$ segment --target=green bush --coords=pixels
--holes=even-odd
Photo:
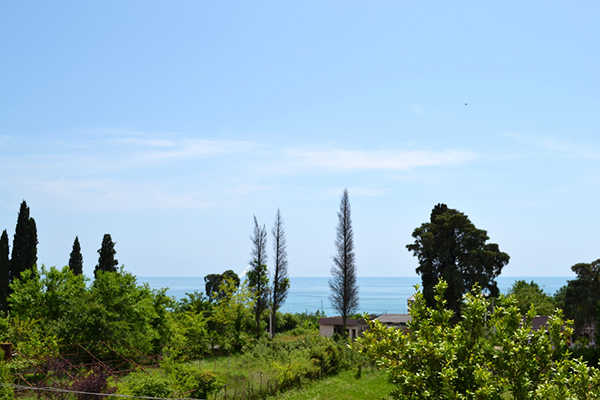
[[[319,377],[319,367],[313,364],[304,362],[302,359],[295,358],[284,364],[274,363],[276,370],[276,376],[280,389],[287,389],[293,387],[300,387],[305,380],[310,379],[315,379]]]
[[[10,379],[9,372],[5,362],[3,361],[4,357],[4,353],[0,348],[0,384],[8,384],[12,383]],[[0,388],[0,400],[14,400],[14,391],[12,387],[2,385]]]
[[[201,370],[197,369],[192,365],[182,364],[173,365],[171,376],[175,383],[177,389],[183,397],[200,398],[205,398],[211,393],[222,387],[223,383],[219,378],[215,372],[207,370]]]
[[[163,398],[169,398],[173,396],[173,390],[167,377],[159,375],[154,375],[141,372],[135,372],[130,374],[127,383],[127,390],[129,394],[136,396],[154,397]]]

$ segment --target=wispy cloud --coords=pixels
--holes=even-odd
[[[512,138],[521,143],[531,145],[535,147],[565,156],[570,156],[580,158],[600,158],[600,151],[588,145],[577,144],[570,141],[559,138],[548,136],[533,136],[514,133],[508,133],[507,136]]]
[[[371,170],[404,171],[419,167],[454,165],[462,164],[478,157],[474,152],[468,151],[449,150],[440,152],[428,151],[401,151],[391,150],[369,151],[335,149],[327,151],[311,151],[295,149],[288,149],[283,152],[293,158],[306,167],[311,168],[324,168],[336,171]]]
[[[218,140],[191,137],[180,134],[146,134],[142,132],[110,131],[103,134],[98,133],[37,138],[21,138],[20,147],[25,150],[36,139],[36,152],[14,151],[10,148],[3,149],[4,162],[0,167],[0,175],[7,193],[36,193],[43,198],[73,209],[87,210],[98,209],[179,209],[224,207],[265,192],[281,190],[282,181],[288,189],[306,184],[306,179],[311,180],[311,187],[321,187],[321,174],[358,171],[383,172],[406,171],[422,167],[432,167],[464,164],[479,157],[475,152],[459,150],[434,151],[420,150],[364,150],[309,148],[279,148],[259,142]],[[363,185],[350,188],[354,194],[364,196],[379,196],[385,194],[384,186]]]
[[[144,155],[148,158],[157,159],[175,159],[201,157],[213,155],[233,153],[241,153],[246,152],[258,147],[255,143],[250,142],[232,141],[189,140],[185,140],[170,145],[174,149],[167,151],[159,151],[149,152]]]

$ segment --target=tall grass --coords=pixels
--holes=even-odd
[[[259,399],[294,388],[301,388],[311,381],[349,369],[357,370],[358,366],[364,367],[368,361],[351,348],[346,341],[336,342],[331,339],[321,337],[317,335],[310,335],[291,341],[276,339],[272,341],[262,341],[257,343],[243,354],[222,358],[204,360],[198,363],[197,368],[213,370],[224,383],[222,389],[212,395],[217,399]]]

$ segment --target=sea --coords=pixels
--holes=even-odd
[[[421,283],[420,277],[357,277],[359,289],[359,307],[360,313],[366,312],[370,314],[407,313],[407,299],[416,292],[414,286]],[[330,290],[328,277],[291,277],[287,299],[280,309],[281,312],[300,313],[314,313],[318,311],[328,316],[336,315],[329,301]],[[153,289],[168,288],[167,294],[178,300],[195,291],[204,292],[204,279],[200,277],[138,277],[138,282],[146,282]],[[547,294],[552,295],[574,277],[498,277],[497,282],[501,293],[506,293],[516,280],[532,281],[538,284]]]

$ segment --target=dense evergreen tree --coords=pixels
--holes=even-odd
[[[273,337],[276,331],[276,312],[286,300],[289,288],[287,248],[284,225],[281,216],[279,208],[275,220],[272,230],[274,255],[272,296],[271,313],[271,328],[270,326],[271,337]]]
[[[105,234],[102,243],[101,247],[98,251],[99,255],[98,264],[95,268],[94,273],[96,279],[98,271],[115,272],[117,271],[118,260],[115,257],[116,251],[114,247],[116,243],[113,242],[110,234]]]
[[[81,252],[80,244],[77,235],[74,241],[72,251],[70,255],[69,264],[68,264],[72,272],[76,275],[83,275],[83,260]]]
[[[359,289],[356,278],[357,272],[355,260],[351,214],[351,208],[347,189],[345,189],[341,197],[340,205],[340,209],[338,213],[338,224],[336,230],[336,238],[335,243],[336,253],[333,259],[333,265],[331,269],[332,278],[330,279],[329,284],[331,291],[330,300],[333,308],[340,313],[342,320],[342,332],[345,333],[347,318],[358,310],[359,304]]]
[[[460,318],[460,305],[464,294],[473,289],[475,283],[495,297],[499,294],[495,279],[510,259],[506,253],[500,252],[497,244],[486,243],[489,238],[485,230],[477,229],[465,214],[455,209],[450,209],[444,204],[437,204],[431,212],[430,222],[424,223],[412,233],[416,243],[405,246],[419,259],[419,265],[415,271],[422,276],[423,294],[430,307],[435,304],[434,289],[441,278],[448,283],[448,289],[444,292],[448,308],[454,312],[453,321],[457,322]]]
[[[253,235],[250,237],[252,241],[251,259],[250,264],[252,268],[247,272],[248,280],[248,286],[254,301],[253,311],[256,323],[256,334],[258,340],[260,337],[260,322],[262,314],[268,307],[269,283],[267,265],[267,253],[266,249],[267,241],[267,232],[264,226],[261,228],[258,223],[256,217],[254,217],[254,228]]]
[[[10,281],[12,282],[19,277],[22,272],[33,267],[37,261],[37,243],[38,245],[36,224],[34,219],[30,217],[30,209],[24,200],[21,204],[14,236],[10,265]]]
[[[600,259],[589,263],[579,263],[570,267],[577,276],[575,280],[569,280],[564,291],[564,311],[566,317],[575,320],[574,329],[576,338],[585,337],[589,339],[595,339],[596,344],[600,343],[600,329],[597,328],[600,321]]]
[[[0,310],[4,311],[8,311],[8,305],[7,301],[9,294],[10,273],[9,254],[9,242],[8,235],[5,229],[0,236]]]

